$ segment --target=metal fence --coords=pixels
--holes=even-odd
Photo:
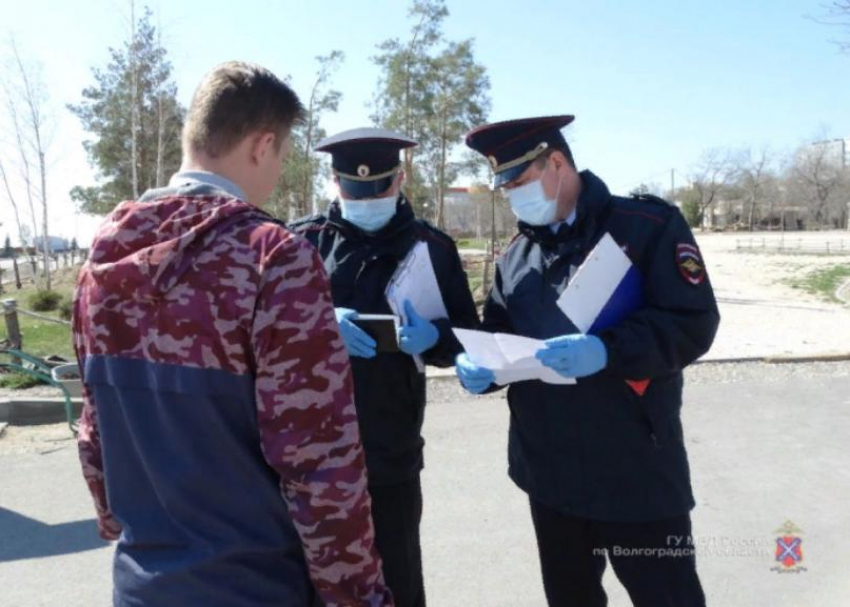
[[[836,239],[820,240],[809,238],[779,238],[751,237],[736,239],[735,250],[745,252],[760,252],[827,255],[850,255],[850,239]]]

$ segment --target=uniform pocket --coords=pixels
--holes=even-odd
[[[624,384],[631,400],[636,403],[647,426],[650,438],[657,447],[683,439],[683,432],[680,417],[682,381],[681,373],[669,376],[653,379],[643,396],[637,395],[628,385]]]

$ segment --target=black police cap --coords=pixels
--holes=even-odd
[[[375,197],[389,188],[400,164],[399,154],[400,150],[416,146],[417,142],[399,133],[384,129],[365,127],[345,131],[323,139],[316,146],[315,150],[330,153],[332,157],[332,168],[346,194],[356,199]]]
[[[553,147],[568,147],[560,130],[575,120],[573,115],[552,116],[520,119],[499,122],[483,125],[468,132],[465,139],[467,146],[485,156],[489,161],[494,173],[494,187],[500,187],[519,177],[538,156]]]

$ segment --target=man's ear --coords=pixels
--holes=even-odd
[[[553,162],[556,172],[560,172],[561,169],[568,164],[565,157],[559,150],[555,150],[550,156],[550,158]]]
[[[251,147],[251,159],[254,164],[257,165],[261,164],[265,159],[267,155],[273,153],[276,136],[273,132],[265,132],[263,133],[257,133],[254,137],[254,141]]]

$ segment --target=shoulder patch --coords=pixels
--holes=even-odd
[[[676,263],[680,273],[687,282],[695,286],[701,284],[705,279],[705,268],[698,248],[692,244],[684,243],[679,243],[676,247]]]

